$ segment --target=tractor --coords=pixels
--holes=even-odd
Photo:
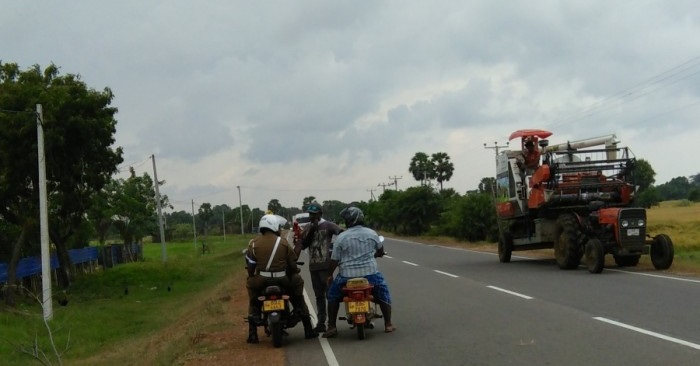
[[[590,273],[603,272],[606,254],[611,254],[618,266],[637,266],[642,255],[649,255],[653,266],[659,270],[669,269],[673,261],[674,251],[670,237],[662,233],[652,237],[647,232],[646,209],[634,205],[636,189],[634,181],[636,160],[629,148],[618,146],[619,142],[615,135],[611,135],[550,145],[547,139],[552,133],[544,130],[528,129],[513,132],[508,140],[520,139],[520,149],[497,151],[496,162],[497,173],[494,190],[496,212],[499,230],[498,256],[501,263],[509,263],[513,251],[541,249],[553,249],[557,265],[562,269],[577,269],[583,260]]]

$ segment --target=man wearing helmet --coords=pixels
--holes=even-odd
[[[315,201],[308,204],[305,211],[309,214],[310,222],[302,233],[301,238],[295,245],[294,251],[298,257],[303,249],[308,249],[309,259],[309,270],[316,301],[318,323],[314,330],[320,333],[326,331],[327,304],[326,306],[327,284],[326,280],[329,274],[332,246],[332,240],[334,236],[339,234],[343,231],[336,223],[322,219],[322,206]]]
[[[276,215],[267,214],[262,217],[259,224],[260,235],[250,240],[245,257],[248,271],[247,286],[249,297],[249,330],[248,343],[258,343],[257,326],[259,322],[260,304],[257,299],[266,286],[274,284],[286,288],[290,295],[290,300],[295,311],[299,311],[304,328],[305,338],[316,338],[319,334],[313,330],[308,308],[303,298],[303,280],[299,274],[299,269],[296,264],[297,256],[287,240],[280,236],[280,222]]]
[[[348,207],[341,211],[340,215],[347,227],[335,240],[331,258],[330,274],[326,280],[329,284],[328,293],[328,309],[329,319],[327,332],[323,333],[324,339],[337,336],[336,320],[343,294],[342,289],[350,278],[365,277],[373,287],[374,302],[379,304],[385,322],[385,332],[389,333],[395,330],[392,321],[392,316],[391,298],[388,286],[378,268],[376,258],[384,255],[384,250],[382,242],[375,231],[364,226],[364,214],[358,207]],[[332,274],[336,268],[340,269],[338,275],[333,279]]]

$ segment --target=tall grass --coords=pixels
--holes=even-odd
[[[234,271],[241,271],[243,266],[242,251],[250,237],[228,236],[226,242],[218,238],[208,240],[211,252],[203,254],[196,250],[192,242],[167,243],[167,261],[163,262],[161,244],[144,244],[144,261],[119,265],[109,269],[80,277],[67,291],[68,305],[64,307],[55,303],[53,320],[49,322],[54,340],[59,350],[69,348],[62,357],[63,361],[84,359],[109,347],[116,347],[126,339],[143,336],[176,322],[188,310],[188,305],[204,291],[209,291]],[[21,347],[37,346],[47,354],[51,349],[48,334],[43,322],[42,310],[37,301],[25,301],[15,309],[4,308],[0,313],[0,359],[3,365],[24,365],[32,363],[31,357],[19,351]]]
[[[683,262],[691,262],[700,265],[700,203],[693,203],[685,201],[666,201],[661,203],[661,205],[647,210],[648,234],[652,235],[665,234],[669,235],[673,242],[676,255],[674,262],[674,267],[678,261]]]

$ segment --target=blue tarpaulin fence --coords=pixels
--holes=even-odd
[[[42,273],[41,258],[39,257],[29,257],[20,259],[17,266],[16,273],[17,280],[18,280]],[[93,262],[98,260],[99,252],[97,247],[87,247],[79,249],[72,249],[68,251],[69,257],[72,264],[74,265]],[[0,283],[5,283],[8,279],[8,263],[0,263]],[[51,270],[58,268],[59,264],[57,256],[55,254],[50,257],[50,264]]]

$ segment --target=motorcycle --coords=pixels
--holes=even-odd
[[[257,298],[261,303],[261,312],[257,326],[263,326],[266,335],[272,337],[273,346],[277,348],[282,346],[283,336],[287,334],[285,330],[293,327],[302,320],[298,309],[291,310],[289,296],[284,292],[282,287],[277,285],[270,285],[265,288],[263,294]]]
[[[365,330],[374,328],[372,320],[383,317],[377,311],[377,304],[373,302],[373,298],[372,291],[373,287],[366,278],[353,278],[347,281],[346,286],[342,288],[344,295],[343,302],[345,306],[346,313],[346,317],[339,317],[340,320],[346,320],[351,327],[356,329],[358,339],[361,340],[365,339]]]
[[[349,279],[342,289],[344,295],[343,302],[345,306],[346,316],[338,318],[341,320],[346,320],[351,327],[356,329],[358,339],[361,340],[365,339],[365,330],[374,328],[373,320],[384,317],[377,311],[377,305],[373,300],[372,290],[374,286],[370,284],[366,278],[360,277]],[[374,257],[381,257],[387,253],[383,251]],[[384,241],[384,236],[379,236],[380,243]]]

